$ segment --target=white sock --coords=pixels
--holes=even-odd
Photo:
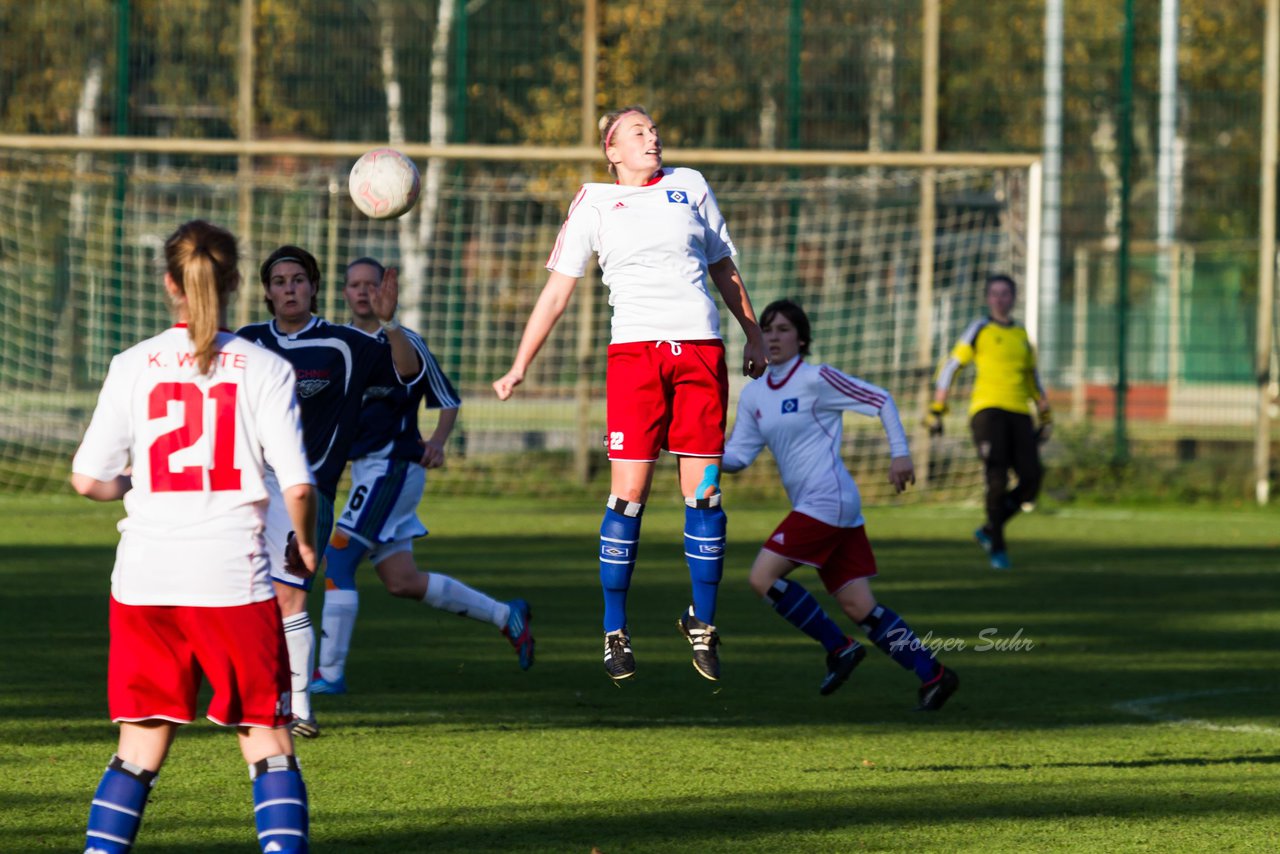
[[[510,612],[509,606],[473,589],[451,577],[431,571],[428,581],[427,592],[421,601],[432,607],[480,621],[488,621],[500,628],[505,628]]]
[[[330,682],[335,682],[343,677],[357,615],[359,595],[356,590],[325,589],[318,670],[322,678]]]
[[[283,622],[291,673],[292,713],[301,718],[308,718],[312,716],[309,688],[314,663],[315,647],[315,638],[308,612],[304,611],[298,614],[285,618]]]

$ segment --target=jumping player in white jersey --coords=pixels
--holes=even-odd
[[[812,566],[843,610],[883,652],[921,679],[917,710],[939,710],[959,685],[956,673],[936,660],[901,617],[875,600],[868,579],[878,571],[865,531],[858,487],[841,460],[843,412],[852,411],[881,419],[891,447],[888,479],[899,493],[915,480],[907,440],[892,396],[886,391],[828,366],[805,363],[812,339],[808,317],[794,301],[779,300],[766,307],[761,317],[770,363],[766,376],[747,385],[740,396],[735,424],[722,461],[725,472],[736,472],[750,465],[766,445],[772,450],[793,510],[765,542],[751,569],[749,583],[784,619],[823,645],[827,652],[827,673],[820,685],[820,693],[827,696],[844,683],[866,654],[861,644],[847,636],[799,583],[787,578],[800,565]]]
[[[316,567],[314,489],[303,446],[293,370],[285,360],[225,331],[227,302],[239,283],[237,242],[229,232],[200,220],[181,225],[165,242],[165,285],[179,324],[113,357],[93,417],[72,465],[71,483],[80,494],[102,502],[123,498],[126,511],[111,584],[108,694],[110,717],[120,724],[119,747],[100,781],[89,816],[85,851],[114,854],[131,850],[152,787],[180,724],[194,721],[201,679],[207,679],[213,691],[206,716],[217,724],[236,727],[242,753],[250,768],[259,840],[264,851],[307,851],[307,796],[287,726],[290,720],[288,661],[280,611],[273,592],[263,532],[267,501],[266,466],[273,468],[297,539],[292,571],[310,575]]]
[[[428,533],[415,513],[423,495],[426,470],[445,463],[445,445],[457,419],[460,398],[422,339],[413,331],[402,329],[426,367],[420,379],[407,386],[388,375],[374,378],[365,393],[357,436],[352,446],[351,490],[325,555],[325,594],[318,668],[311,685],[311,693],[346,694],[345,668],[359,603],[355,580],[356,569],[367,554],[389,594],[496,625],[516,649],[521,669],[528,669],[534,662],[534,641],[530,627],[531,610],[523,598],[503,603],[446,575],[418,570],[413,557],[413,540]],[[385,340],[370,300],[386,272],[380,261],[366,257],[350,262],[345,272],[344,295],[352,316],[350,326],[379,341]],[[418,409],[421,403],[440,412],[436,430],[424,441],[418,427]]]
[[[321,272],[313,255],[300,247],[285,244],[271,253],[260,267],[260,279],[274,320],[245,326],[236,333],[286,358],[295,368],[305,444],[317,487],[319,511],[315,541],[322,544],[330,538],[336,489],[358,429],[362,399],[374,376],[391,376],[393,382],[409,384],[418,381],[425,366],[394,318],[399,295],[396,271],[391,269],[371,295],[375,315],[387,335],[384,343],[347,326],[331,324],[314,315]],[[284,571],[282,557],[289,526],[270,476],[267,485],[272,497],[268,510],[266,538],[273,561],[272,574],[283,615],[291,668],[293,733],[314,739],[320,732],[312,709],[309,689],[315,662],[315,637],[305,603],[313,578],[297,579]]]
[[[604,597],[605,669],[615,681],[633,677],[636,666],[627,625],[626,600],[636,559],[642,511],[648,499],[656,460],[664,449],[678,457],[680,487],[686,503],[685,549],[692,585],[692,606],[679,618],[678,627],[693,647],[693,665],[707,680],[719,679],[718,636],[714,624],[718,585],[723,571],[726,519],[721,503],[718,465],[723,452],[728,380],[717,307],[706,286],[709,278],[746,335],[742,372],[755,378],[765,370],[767,356],[747,291],[732,257],[736,251],[710,186],[697,170],[663,167],[661,139],[645,108],[633,105],[608,114],[600,121],[601,145],[615,184],[585,183],[576,195],[547,264],[550,275],[530,315],[510,371],[492,384],[499,399],[509,399],[565,308],[593,253],[597,255],[613,308],[612,333],[607,362],[607,446],[611,467],[611,490],[600,531],[600,578]]]

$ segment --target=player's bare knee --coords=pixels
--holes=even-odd
[[[419,596],[415,596],[409,585],[399,581],[387,584],[386,589],[390,595],[397,598],[415,599],[422,598]]]
[[[877,601],[865,579],[857,579],[836,592],[836,598],[845,614],[855,622],[861,623],[876,607]]]
[[[274,586],[282,617],[288,617],[301,613],[306,610],[307,598],[307,590],[277,583]]]
[[[397,575],[390,579],[384,579],[387,592],[394,597],[418,600],[422,598],[427,588],[427,579],[425,574],[414,573],[410,575]]]
[[[780,572],[770,559],[773,555],[761,548],[759,555],[751,566],[751,570],[746,578],[746,582],[759,597],[768,597],[769,592],[778,581],[786,576],[785,572]]]
[[[419,571],[406,552],[400,552],[376,564],[376,570],[388,593],[394,597],[410,599],[421,599],[427,588],[428,573]]]
[[[760,566],[753,566],[749,574],[748,583],[753,591],[762,598],[767,596],[769,591],[779,578],[776,573],[770,571],[764,567]]]

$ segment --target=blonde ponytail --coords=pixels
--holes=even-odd
[[[211,371],[216,350],[216,339],[222,314],[238,281],[238,251],[234,236],[226,230],[202,220],[194,220],[181,225],[165,242],[167,271],[184,296],[186,301],[188,332],[201,374],[208,375]]]
[[[212,260],[203,252],[197,250],[193,252],[184,270],[184,285],[188,309],[188,332],[195,352],[200,373],[208,374],[215,350],[214,346],[219,324],[218,296]]]

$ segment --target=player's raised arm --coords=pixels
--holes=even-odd
[[[563,313],[576,286],[578,279],[552,270],[529,317],[510,370],[504,376],[493,382],[492,386],[500,400],[508,400],[512,395],[516,387],[522,383],[529,366]]]
[[[396,316],[398,305],[398,268],[389,267],[384,270],[380,285],[371,290],[369,300],[390,345],[393,363],[399,376],[407,380],[415,379],[422,373],[423,363],[417,351],[402,330]]]

